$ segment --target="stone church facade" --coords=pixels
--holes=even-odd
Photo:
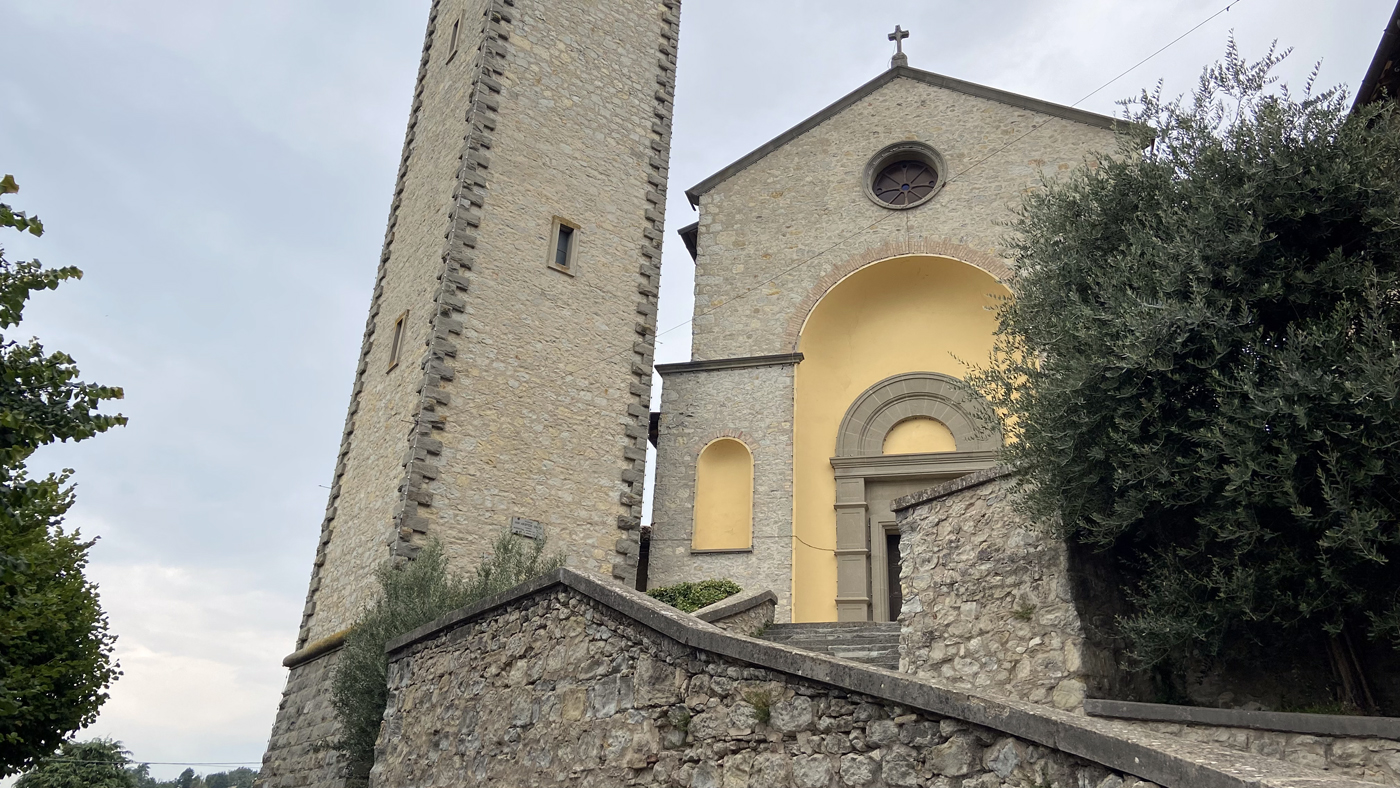
[[[657,366],[664,380],[658,439],[654,518],[648,569],[651,586],[718,576],[779,594],[778,621],[891,621],[898,617],[898,534],[892,499],[992,465],[999,438],[979,426],[976,405],[955,388],[968,363],[986,360],[995,323],[991,310],[1015,273],[997,251],[1006,221],[1026,190],[1114,148],[1112,119],[899,65],[889,70],[687,192],[699,211],[698,223],[681,231],[695,256],[696,278],[692,362]],[[743,445],[752,468],[751,517],[730,528],[707,521],[705,479],[716,475],[706,453],[730,441]],[[909,161],[934,170],[932,192],[912,204],[891,205],[877,193],[880,174]],[[724,531],[727,541],[717,542],[707,529]]]

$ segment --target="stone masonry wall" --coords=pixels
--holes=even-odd
[[[828,273],[865,250],[908,247],[913,241],[967,249],[951,255],[969,262],[996,258],[1006,219],[1025,191],[1038,185],[1042,172],[1052,176],[1081,164],[1091,152],[1113,153],[1115,144],[1110,130],[1037,113],[1031,110],[905,78],[897,78],[701,195],[695,289],[697,311],[693,332],[692,358],[710,359],[792,352],[789,322],[798,325],[812,305],[808,297]],[[904,139],[923,141],[941,152],[954,179],[929,203],[907,211],[892,211],[874,204],[863,191],[863,172],[868,161],[881,148]]]
[[[732,579],[746,590],[771,590],[778,596],[777,622],[790,621],[791,567],[793,365],[781,365],[705,371],[667,372],[663,390],[648,582],[651,587],[716,578]],[[753,551],[691,554],[695,474],[700,451],[713,440],[725,435],[743,440],[754,456]]]
[[[331,676],[338,653],[333,651],[291,669],[257,782],[258,788],[341,788],[344,784],[343,767],[339,754],[320,745],[336,736],[337,726],[329,701]]]
[[[774,623],[776,602],[776,595],[770,590],[759,590],[739,594],[720,601],[694,612],[694,617],[712,624],[723,630],[736,634],[757,637],[770,625]]]
[[[620,0],[604,3],[515,0],[509,19],[502,19],[503,64],[481,101],[494,125],[482,131],[482,146],[463,157],[477,165],[465,192],[480,194],[479,225],[456,225],[446,256],[457,254],[472,273],[470,291],[454,304],[446,329],[456,356],[446,357],[430,419],[439,455],[413,459],[423,478],[409,478],[416,489],[414,527],[442,540],[453,563],[471,565],[515,516],[536,520],[576,570],[631,579],[637,558],[665,186],[679,10],[678,0]],[[575,261],[567,273],[548,266],[553,218],[577,224]]]
[[[635,573],[647,418],[679,17],[679,0],[621,0],[607,4],[525,0],[434,0],[367,336],[298,646],[343,629],[368,599],[371,571],[390,556],[411,557],[429,537],[442,540],[454,565],[466,569],[476,563],[514,516],[537,520],[576,569],[626,578]],[[556,217],[577,225],[575,265],[567,272],[549,267],[551,230]],[[394,323],[407,314],[398,364],[388,361]]]
[[[391,696],[370,785],[650,786],[835,788],[839,786],[917,786],[999,788],[1004,785],[1110,788],[1152,788],[1152,784],[994,731],[679,646],[567,589],[525,598],[481,619],[396,655],[390,669]]]
[[[1010,480],[1002,470],[983,471],[895,502],[901,535],[901,671],[933,677],[952,685],[973,688],[1069,710],[1080,709],[1088,688],[1100,690],[1111,669],[1100,652],[1088,645],[1073,598],[1065,545],[1028,528],[1006,503]]]
[[[1121,679],[1112,655],[1086,638],[1073,595],[1066,545],[1031,528],[1007,506],[1011,478],[995,468],[896,501],[904,550],[901,576],[904,604],[901,614],[901,671],[932,678],[951,686],[971,688],[1082,713],[1084,697],[1114,697],[1113,684]],[[1124,720],[1123,725],[1389,785],[1400,785],[1400,741],[1372,738],[1318,736],[1243,728]]]
[[[724,618],[716,619],[711,622],[716,626],[726,631],[736,634],[757,637],[765,628],[774,623],[774,605],[770,603],[765,605],[757,606]]]

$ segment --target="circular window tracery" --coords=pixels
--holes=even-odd
[[[930,196],[937,187],[938,177],[934,169],[923,162],[912,160],[903,160],[886,166],[875,178],[872,188],[877,198],[881,201],[894,206],[903,207],[922,200]]]
[[[888,146],[875,154],[866,167],[864,184],[867,196],[882,207],[899,210],[916,207],[930,201],[942,187],[945,169],[941,155],[933,148],[921,142],[907,141]]]

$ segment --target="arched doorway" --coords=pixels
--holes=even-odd
[[[951,388],[965,374],[965,363],[988,359],[996,323],[993,307],[1010,292],[983,270],[947,257],[910,254],[862,267],[831,288],[811,311],[801,331],[799,347],[804,357],[795,372],[794,432],[793,621],[888,620],[899,612],[890,599],[889,499],[992,464],[997,436],[978,436],[966,404]],[[941,423],[953,438],[953,451],[938,443],[940,431],[932,424],[915,424],[896,430],[914,418]],[[886,438],[894,443],[935,450],[885,454]]]

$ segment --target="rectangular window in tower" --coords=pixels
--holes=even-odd
[[[386,372],[391,371],[397,366],[401,348],[406,319],[409,312],[406,311],[399,316],[394,325],[394,329],[388,365]]]
[[[579,229],[578,225],[555,216],[552,227],[551,240],[548,262],[549,267],[573,275],[576,271],[576,255],[578,243]]]

